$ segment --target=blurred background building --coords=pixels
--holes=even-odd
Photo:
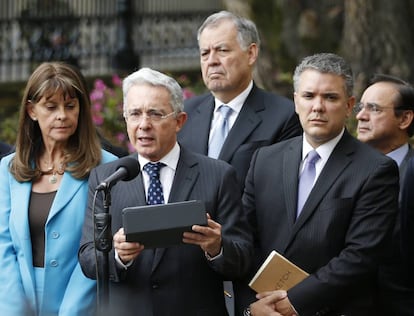
[[[1,0],[0,5],[0,82],[25,81],[36,64],[48,60],[63,60],[78,65],[86,76],[100,76],[114,73],[129,72],[143,65],[167,71],[195,69],[199,67],[196,32],[203,19],[211,13],[221,8],[221,1],[216,0],[57,0]]]

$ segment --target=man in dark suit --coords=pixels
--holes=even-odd
[[[190,152],[176,142],[176,134],[183,126],[187,117],[183,111],[182,92],[177,82],[169,77],[147,68],[143,68],[127,77],[123,82],[124,102],[124,114],[130,141],[135,147],[138,153],[133,155],[144,170],[134,179],[128,182],[120,182],[113,187],[111,192],[112,200],[111,208],[114,251],[109,252],[110,286],[110,303],[107,315],[134,315],[147,316],[182,315],[227,315],[223,290],[223,279],[243,276],[248,270],[253,252],[251,235],[245,218],[242,212],[241,197],[234,168],[224,162]],[[205,202],[208,215],[208,226],[193,225],[192,232],[184,232],[183,237],[184,244],[165,248],[145,249],[145,245],[133,242],[127,242],[122,223],[121,213],[124,208],[134,206],[145,205],[152,202],[146,195],[150,195],[152,182],[145,166],[162,162],[159,178],[161,185],[162,199],[159,194],[160,204],[164,201],[173,202],[191,200],[201,200]],[[92,205],[95,187],[116,170],[117,162],[104,165],[92,171],[90,177],[90,198],[84,226],[79,257],[82,269],[88,277],[96,278],[96,265],[94,252],[93,219]],[[95,206],[102,211],[102,201],[98,199]]]
[[[357,138],[363,142],[367,143],[379,151],[395,160],[399,167],[400,189],[402,187],[408,160],[414,156],[414,152],[409,143],[409,139],[414,133],[414,89],[409,84],[398,78],[387,75],[376,75],[363,93],[361,100],[355,108],[357,113],[356,117],[358,121],[357,132]],[[407,276],[412,268],[403,264],[401,250],[400,225],[400,213],[398,213],[390,246],[389,257],[385,263],[379,267],[378,276],[378,300],[376,304],[378,311],[377,315],[389,315],[410,316],[414,314],[414,284]]]
[[[384,258],[383,247],[391,236],[398,204],[398,168],[394,161],[351,136],[345,129],[346,119],[352,112],[356,99],[352,96],[353,82],[351,69],[341,56],[323,53],[306,57],[297,67],[294,74],[294,94],[295,106],[305,135],[260,149],[254,154],[246,180],[243,203],[257,243],[256,268],[263,262],[271,250],[275,250],[309,273],[308,277],[288,290],[286,297],[279,291],[260,293],[256,302],[253,294],[242,302],[246,306],[250,304],[250,309],[245,309],[245,315],[269,315],[276,310],[281,315],[344,315],[361,316],[376,315],[373,300],[376,266]],[[305,177],[309,179],[312,173],[313,181],[308,182],[309,196],[303,196],[302,183]],[[318,158],[312,162],[308,161],[308,154]],[[302,207],[298,207],[298,201],[305,201]],[[236,286],[236,299],[240,289]],[[249,277],[244,285],[246,291]]]
[[[12,146],[9,145],[3,142],[0,142],[0,159],[2,158],[13,151],[13,150]]]
[[[253,71],[259,52],[260,40],[255,24],[251,21],[226,11],[221,11],[208,17],[198,30],[201,70],[204,82],[210,93],[189,99],[185,101],[185,110],[188,115],[188,121],[177,136],[181,144],[196,152],[226,161],[235,167],[242,189],[252,155],[257,148],[275,143],[301,134],[302,130],[292,101],[286,98],[263,90],[257,87],[253,80]],[[224,104],[232,109],[228,119],[229,131],[219,154],[212,152],[210,145],[218,127],[222,115],[219,108]]]

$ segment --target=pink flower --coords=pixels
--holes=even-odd
[[[126,136],[125,133],[120,133],[120,132],[116,134],[116,139],[121,143],[125,141],[126,140]]]
[[[100,126],[104,123],[104,120],[102,116],[98,114],[93,114],[93,117],[92,118],[95,125]]]
[[[95,90],[97,89],[93,90],[90,94],[90,98],[92,102],[97,100],[101,100],[104,96],[104,94],[103,90]]]
[[[96,81],[95,79],[94,86],[96,90],[101,90],[101,91],[105,90],[107,86],[106,85],[102,79],[97,79]]]
[[[121,87],[122,85],[122,79],[116,74],[115,73],[112,77],[112,83],[116,86],[117,86]]]
[[[103,107],[101,103],[99,102],[95,102],[94,104],[93,102],[92,109],[94,111],[99,112],[101,111]]]

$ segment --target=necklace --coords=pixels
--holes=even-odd
[[[48,180],[50,184],[55,184],[57,181],[57,175],[63,175],[65,171],[65,164],[62,162],[60,163],[58,168],[56,170],[53,163],[50,167],[49,163],[45,162],[48,166],[47,171],[42,171],[41,169],[41,175],[50,175],[49,179]]]

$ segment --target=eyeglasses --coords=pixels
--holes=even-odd
[[[369,103],[371,102],[365,103],[360,102],[355,105],[354,110],[355,114],[357,114],[363,110],[363,109],[370,113],[379,113],[383,111],[385,109],[390,109],[401,110],[401,108],[397,107],[389,107],[381,106],[375,103]]]
[[[126,116],[129,121],[136,123],[140,122],[145,118],[149,119],[152,122],[156,122],[156,123],[173,115],[177,113],[174,111],[170,113],[165,115],[161,112],[153,110],[151,110],[147,112],[143,112],[139,110],[133,110],[129,112],[128,112]]]

